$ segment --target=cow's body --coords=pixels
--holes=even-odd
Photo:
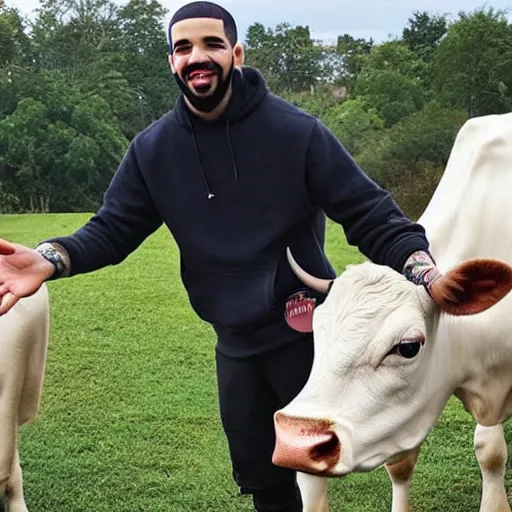
[[[502,425],[512,414],[512,292],[486,311],[470,316],[452,316],[435,307],[427,293],[390,269],[367,262],[347,269],[335,282],[325,302],[315,313],[315,362],[310,379],[298,397],[275,416],[278,441],[276,453],[277,464],[313,473],[320,476],[300,475],[307,512],[326,511],[326,478],[356,471],[368,471],[385,464],[393,484],[393,512],[409,511],[409,485],[421,444],[437,421],[450,396],[455,393],[476,421],[474,448],[483,476],[481,512],[510,512],[504,485],[507,450]],[[512,265],[512,113],[473,119],[467,122],[458,134],[445,172],[427,208],[419,221],[426,229],[436,263],[443,273],[472,258],[490,258]],[[385,345],[396,336],[406,340],[427,339],[418,355],[406,360],[398,355],[385,355]]]
[[[509,191],[512,191],[512,113],[475,118],[467,122],[457,137],[445,172],[427,208],[419,221],[425,228],[437,266],[443,273],[471,258],[493,258],[512,265],[512,197]],[[436,338],[449,345],[457,360],[452,362],[452,368],[457,370],[455,394],[460,393],[464,405],[481,425],[495,425],[507,420],[512,414],[512,292],[492,308],[477,315],[457,317],[446,315],[440,316]],[[474,379],[467,380],[467,374],[475,375]]]
[[[27,512],[23,493],[22,473],[19,463],[17,444],[19,427],[35,418],[39,408],[44,376],[49,335],[49,304],[47,288],[44,284],[35,294],[18,302],[6,315],[0,316],[0,495],[4,495],[8,512]]]

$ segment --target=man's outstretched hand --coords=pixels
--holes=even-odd
[[[19,299],[34,294],[41,286],[44,282],[52,276],[55,270],[54,265],[47,260],[37,251],[25,246],[9,242],[0,238],[0,315],[7,313]]]

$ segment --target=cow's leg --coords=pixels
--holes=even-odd
[[[509,505],[505,488],[505,471],[507,459],[507,445],[504,436],[503,426],[501,424],[490,427],[485,427],[481,425],[476,426],[474,434],[474,448],[476,457],[480,466],[482,477],[482,494],[480,512],[510,512],[511,509]]]
[[[19,396],[19,390],[14,391],[5,381],[1,384],[6,385],[6,389],[2,390],[0,397],[0,496],[5,495],[12,471],[14,455],[16,450],[17,436],[17,407]]]
[[[303,512],[328,512],[328,500],[327,491],[328,483],[327,478],[298,472],[297,475],[297,481],[301,494],[303,505]]]
[[[409,512],[410,510],[409,500],[410,494],[410,485],[420,449],[419,446],[418,448],[408,453],[406,457],[397,463],[384,465],[392,483],[392,512]]]
[[[18,429],[18,415],[20,399],[23,383],[25,376],[25,367],[22,358],[27,355],[21,350],[17,351],[13,349],[8,351],[8,355],[2,362],[4,367],[1,377],[0,388],[0,496],[5,496],[7,492],[9,483],[11,481],[13,468],[16,466],[16,461]]]
[[[6,503],[8,512],[28,512],[24,497],[23,488],[23,483],[22,470],[19,461],[18,449],[16,449],[14,453],[11,475],[6,488]]]
[[[0,413],[0,495],[2,497],[7,497],[10,482],[12,475],[12,471],[14,460],[14,456],[17,437],[16,424],[13,420],[16,418],[6,417]],[[5,403],[0,400],[0,410]]]

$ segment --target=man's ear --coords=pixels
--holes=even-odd
[[[238,42],[234,46],[233,50],[234,60],[234,66],[237,67],[241,67],[243,64],[245,57],[245,52],[242,43]]]
[[[169,54],[168,57],[168,61],[171,68],[172,73],[175,74],[176,71],[175,70],[173,63],[173,58],[172,54]]]

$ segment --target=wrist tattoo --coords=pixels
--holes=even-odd
[[[422,285],[429,289],[433,282],[443,276],[437,268],[434,261],[428,253],[424,251],[417,251],[410,256],[406,262],[403,269],[403,275],[410,281],[417,285]]]
[[[36,250],[47,260],[55,266],[55,273],[47,280],[53,280],[69,276],[71,268],[69,253],[59,243],[42,243],[36,247]]]

